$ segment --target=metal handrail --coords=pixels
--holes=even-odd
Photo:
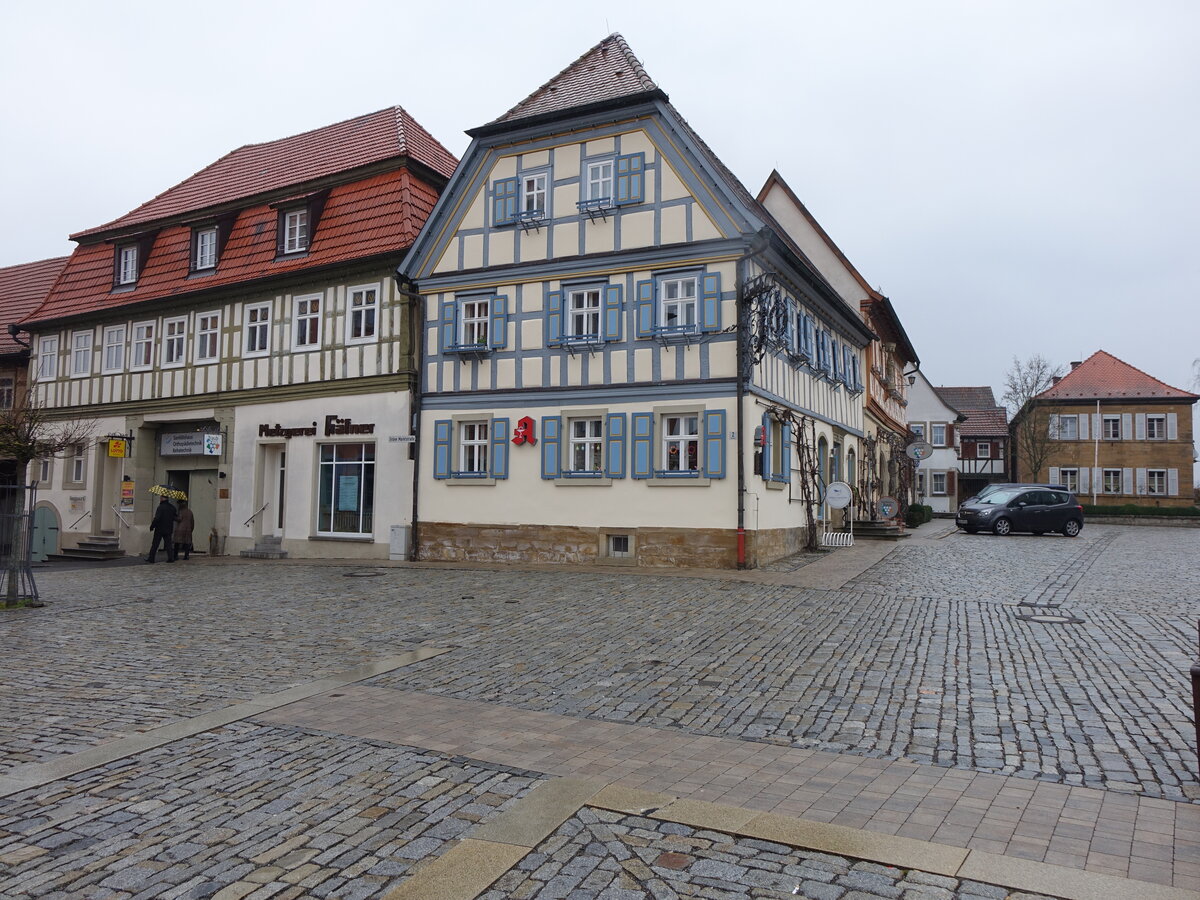
[[[91,510],[87,511],[70,525],[69,527],[73,529],[77,525],[84,519],[92,514]]]
[[[266,502],[250,517],[243,523],[244,527],[248,527],[269,505],[269,502]]]
[[[131,528],[130,524],[126,521],[117,507],[114,505],[110,507],[114,513],[116,517],[126,528]]]

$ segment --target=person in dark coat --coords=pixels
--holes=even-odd
[[[186,501],[181,500],[179,504],[178,517],[174,527],[173,540],[176,557],[182,552],[185,560],[190,559],[190,553],[193,547],[194,516]]]
[[[158,545],[162,542],[164,551],[167,555],[167,562],[173,563],[175,559],[175,550],[173,542],[173,534],[177,513],[175,507],[163,496],[152,520],[151,527],[153,535],[153,542],[146,561],[154,564]]]

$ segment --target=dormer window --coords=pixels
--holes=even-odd
[[[216,226],[193,229],[192,271],[206,271],[216,267],[217,260],[218,231]]]
[[[281,212],[281,254],[287,254],[303,252],[308,249],[308,208],[301,208]]]
[[[136,283],[138,278],[138,265],[139,249],[136,243],[117,247],[117,285],[132,285]]]

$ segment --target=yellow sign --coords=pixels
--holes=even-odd
[[[109,439],[108,444],[108,457],[125,458],[127,455],[127,439]]]

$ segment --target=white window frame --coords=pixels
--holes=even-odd
[[[991,459],[991,443],[986,441],[982,442],[976,442],[976,459]]]
[[[1057,416],[1057,432],[1055,436],[1055,440],[1071,441],[1075,441],[1079,439],[1078,415],[1074,414],[1065,414]]]
[[[92,371],[94,340],[94,329],[75,331],[71,333],[71,378],[83,378],[91,375]]]
[[[948,428],[946,423],[930,423],[930,434],[929,441],[933,447],[944,448],[948,446],[947,440],[948,438]],[[940,428],[940,438],[937,436]]]
[[[490,312],[491,302],[489,297],[469,297],[458,300],[458,347],[488,347],[490,335]]]
[[[161,368],[178,368],[184,366],[187,360],[187,348],[188,318],[185,316],[163,319]]]
[[[488,477],[490,473],[490,444],[492,424],[491,419],[458,420],[456,431],[456,457],[458,464],[454,474],[478,477]]]
[[[699,318],[699,279],[697,275],[661,277],[658,281],[659,309],[659,327],[679,331],[696,331]],[[685,286],[690,286],[690,297],[685,290]],[[673,323],[670,318],[671,313],[677,318]]]
[[[1123,493],[1123,480],[1122,469],[1118,468],[1106,468],[1102,470],[1102,485],[1103,489],[1100,493],[1117,495]],[[1112,479],[1111,483],[1116,486],[1110,488],[1110,478]]]
[[[373,535],[378,509],[376,503],[378,448],[374,442],[339,442],[318,444],[317,455],[318,500],[315,506],[315,531],[321,536],[359,538]],[[325,530],[321,528],[323,512],[320,497],[327,474],[330,481],[330,491],[331,504],[329,526],[336,526],[338,510],[335,506],[341,486],[337,481],[342,477],[357,477],[359,493],[357,515],[360,531]],[[372,487],[370,499],[371,519],[371,530],[360,530],[363,523],[366,495],[365,485],[369,468]],[[359,447],[359,460],[341,460],[337,458],[339,448],[344,449],[350,447]],[[326,448],[332,448],[334,458],[330,460],[323,459]],[[339,510],[346,513],[351,510]]]
[[[217,264],[217,228],[213,226],[196,230],[194,234],[194,251],[192,264],[194,271],[204,271],[215,268]]]
[[[603,301],[603,289],[599,287],[580,287],[567,290],[567,336],[573,338],[592,337],[599,338],[601,334],[601,320]],[[592,328],[580,327],[579,319],[593,326]]]
[[[38,465],[38,476],[37,481],[39,485],[49,489],[53,478],[53,457],[47,456],[36,461]]]
[[[1068,490],[1072,493],[1078,493],[1079,487],[1079,471],[1078,467],[1070,468],[1065,467],[1060,469],[1060,483]]]
[[[41,337],[39,341],[38,380],[49,380],[57,378],[58,370],[58,358],[59,340],[58,336]]]
[[[926,428],[925,423],[921,422],[922,423],[909,423],[908,427],[916,436],[918,440],[925,440],[925,432]]]
[[[309,210],[305,207],[282,212],[282,219],[283,239],[282,243],[284,255],[306,251],[309,246],[309,237],[308,232]]]
[[[71,446],[72,453],[69,459],[69,469],[64,475],[64,480],[74,485],[81,485],[86,483],[87,469],[87,446],[81,442]]]
[[[15,397],[15,376],[0,376],[0,410],[7,410],[13,408]]]
[[[1102,440],[1121,440],[1121,418],[1120,414],[1113,415],[1105,414],[1102,418]],[[1112,432],[1110,435],[1110,425]]]
[[[293,351],[306,352],[320,349],[322,338],[322,326],[324,294],[319,293],[293,297]]]
[[[610,159],[589,161],[586,165],[584,188],[584,200],[592,202],[606,200],[611,203],[614,195],[615,173],[615,159]],[[603,174],[603,169],[607,169],[607,175]]]
[[[125,368],[126,344],[127,328],[125,324],[106,326],[103,330],[102,365],[102,374],[111,374],[123,372]]]
[[[117,250],[118,258],[118,276],[117,281],[118,285],[127,285],[136,284],[138,277],[138,255],[139,249],[136,244],[120,246]]]
[[[1147,494],[1155,496],[1168,496],[1168,490],[1167,469],[1147,469],[1146,474]],[[1155,481],[1160,480],[1160,489],[1156,490]]]
[[[1146,440],[1162,441],[1166,440],[1166,414],[1147,414],[1146,419]]]
[[[927,474],[927,470],[917,469],[917,494],[920,496],[927,496],[926,478]]]
[[[519,216],[532,216],[538,213],[544,218],[549,218],[550,179],[548,171],[523,174],[519,178]]]
[[[196,313],[195,363],[214,363],[220,358],[220,335],[221,327],[219,311]]]
[[[661,462],[660,471],[671,473],[676,472],[693,472],[699,475],[703,470],[703,461],[701,457],[700,424],[703,413],[698,411],[664,413],[661,417]],[[689,450],[694,450],[695,467],[685,467],[681,464],[690,455]],[[686,431],[690,419],[693,431]],[[672,456],[676,465],[672,467]]]
[[[366,284],[347,288],[347,304],[345,341],[346,345],[372,343],[378,341],[378,334],[380,303],[380,290],[378,284]],[[369,295],[369,303],[364,299]],[[356,329],[360,334],[355,335]]]
[[[247,305],[244,310],[244,316],[243,357],[248,358],[255,358],[269,355],[271,349],[272,303],[266,302]],[[261,343],[262,347],[252,346]]]
[[[947,490],[948,480],[946,471],[934,471],[930,473],[931,477],[930,482],[932,495],[937,496],[947,496]],[[941,487],[937,487],[940,479]]]
[[[604,474],[604,444],[605,438],[604,419],[601,415],[573,417],[567,420],[567,451],[566,470],[573,473],[586,473],[599,476]],[[579,449],[583,454],[583,465],[577,465],[576,453]],[[577,434],[578,426],[583,426],[583,434]]]
[[[157,337],[157,322],[152,320],[134,323],[132,327],[131,353],[129,361],[129,371],[145,371],[154,367],[154,349]],[[139,352],[140,348],[145,348],[146,352]]]

